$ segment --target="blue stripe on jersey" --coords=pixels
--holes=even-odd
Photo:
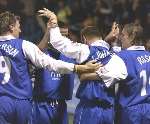
[[[40,69],[38,73],[38,80],[36,80],[36,84],[34,90],[35,96],[38,96],[43,99],[64,99],[68,100],[72,98],[73,89],[74,83],[74,74],[60,74],[54,71],[49,71],[46,69]],[[74,63],[73,59],[68,58],[61,54],[56,52],[57,51],[49,50],[44,51],[50,56],[56,58],[54,59],[59,59],[67,62],[71,62]]]
[[[96,80],[85,80],[87,81],[83,81],[80,85],[77,92],[76,96],[81,99],[94,100],[96,99],[105,100],[111,103],[112,104],[113,104],[113,100],[114,88],[110,89],[112,88],[106,88],[103,82]],[[99,62],[105,65],[109,61],[111,57],[111,53],[109,53],[108,49],[105,48],[100,46],[91,46],[90,49],[90,54],[87,60],[88,61],[93,60],[97,60],[97,62]]]
[[[119,95],[120,93],[119,101],[120,103],[123,107],[130,106],[142,103],[150,102],[149,97],[150,99],[150,53],[146,51],[139,50],[124,50],[117,54],[123,59],[124,63],[125,62],[128,74],[127,78],[125,80],[121,81],[119,89]]]
[[[24,99],[31,98],[32,96],[32,89],[30,77],[28,71],[28,65],[23,53],[22,48],[22,42],[24,42],[20,39],[14,39],[12,40],[4,41],[0,41],[0,94],[3,95],[11,96],[20,99]]]

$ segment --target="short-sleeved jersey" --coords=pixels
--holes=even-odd
[[[127,78],[121,81],[120,80],[119,95],[120,93],[119,100],[120,103],[123,107],[130,106],[143,103],[150,102],[150,65],[150,54],[148,51],[142,50],[124,50],[119,53],[118,52],[118,56],[122,58],[126,66],[128,75]]]
[[[106,88],[104,84],[104,83],[99,80],[86,80],[82,82],[81,83],[77,91],[77,94],[76,94],[78,98],[86,100],[94,100],[98,99],[107,101],[111,103],[112,105],[113,103],[113,98],[114,92],[114,88]],[[107,48],[100,46],[91,46],[89,47],[90,51],[90,54],[88,58],[87,57],[87,61],[93,60],[97,60],[96,61],[103,64],[104,65],[108,63],[108,62],[111,58],[111,54],[108,50]]]
[[[37,73],[34,90],[34,96],[39,98],[46,99],[53,99],[60,100],[58,99],[64,100],[68,100],[72,98],[73,89],[74,83],[74,75],[73,73],[69,74],[61,74],[57,72],[53,71],[49,71],[48,69],[39,69],[37,72]],[[66,57],[60,53],[57,52],[49,49],[50,50],[46,49],[43,51],[48,55],[56,59],[59,59],[64,61],[67,62],[73,63],[74,61],[74,60],[67,57]]]
[[[0,95],[5,95],[20,99],[27,99],[32,97],[32,89],[31,82],[29,74],[27,61],[23,53],[22,46],[22,44],[23,40],[19,39],[11,39],[13,40],[1,41],[0,42]]]

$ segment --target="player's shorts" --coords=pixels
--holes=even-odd
[[[86,101],[80,101],[80,102],[77,107],[75,111],[74,122],[74,124],[113,124],[114,120],[114,107],[111,105],[107,103],[99,101],[88,101],[84,100]]]
[[[146,104],[141,104],[129,107],[127,107],[123,109],[121,109],[121,120],[120,124],[150,124],[150,103],[144,103]]]
[[[33,106],[32,120],[32,124],[68,124],[67,106],[65,101],[63,100],[50,100],[46,102],[38,101],[34,101]]]
[[[24,100],[16,99],[6,96],[0,96],[0,124],[28,124],[31,117],[32,107],[32,105],[31,100]]]

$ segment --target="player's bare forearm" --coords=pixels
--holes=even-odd
[[[101,80],[97,74],[95,73],[83,73],[78,77],[80,77],[80,81],[89,80]]]
[[[42,39],[38,45],[39,49],[42,50],[48,47],[49,35],[49,29],[47,29]]]

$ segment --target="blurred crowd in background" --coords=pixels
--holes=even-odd
[[[132,22],[140,23],[144,28],[144,34],[145,40],[146,42],[149,38],[150,26],[150,0],[0,0],[0,12],[2,12],[6,10],[8,10],[20,16],[21,18],[22,29],[21,38],[37,43],[42,37],[45,31],[46,27],[46,18],[42,18],[38,16],[37,10],[41,9],[45,7],[55,12],[57,16],[59,21],[69,26],[69,28],[70,34],[74,36],[73,40],[78,41],[79,41],[81,28],[88,25],[94,25],[98,26],[104,36],[109,32],[111,26],[113,21],[115,21],[122,25],[127,23]]]

